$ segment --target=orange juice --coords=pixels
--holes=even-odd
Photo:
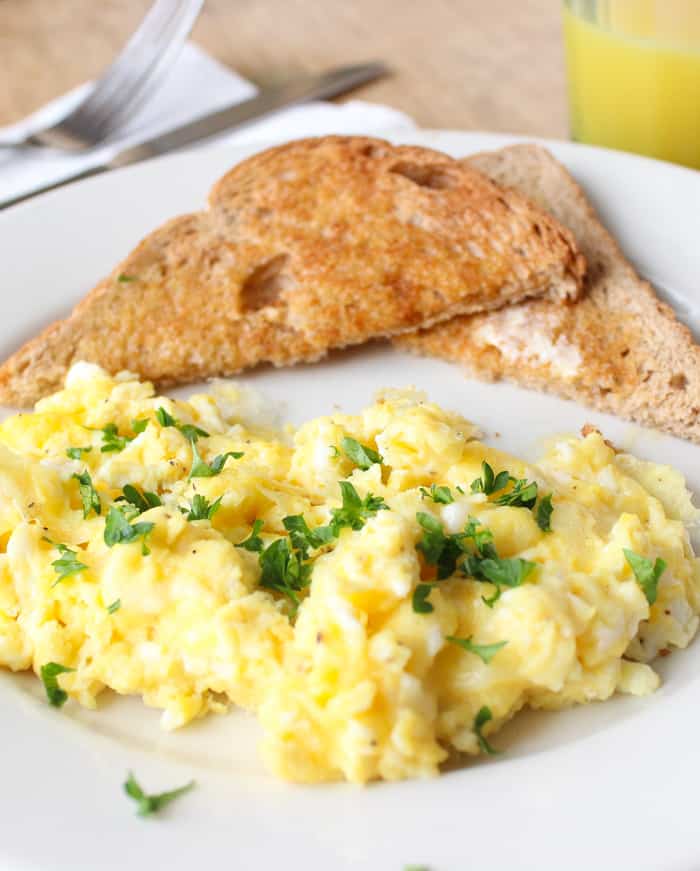
[[[700,0],[599,0],[595,3],[570,0],[565,4],[564,21],[572,137],[576,140],[639,153],[700,168]]]

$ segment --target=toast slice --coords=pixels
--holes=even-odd
[[[583,192],[565,168],[545,149],[528,143],[470,157],[466,162],[502,185],[521,193],[549,212],[573,232],[588,262],[587,288],[581,300],[567,307],[544,300],[530,301],[492,313],[454,319],[433,328],[399,337],[396,342],[404,348],[460,363],[480,379],[508,379],[521,385],[580,401],[584,404],[700,443],[700,349],[687,328],[677,320],[672,309],[658,299],[650,285],[638,277],[613,238],[601,224]]]
[[[327,350],[437,322],[457,314],[495,308],[527,297],[545,295],[560,301],[578,296],[586,266],[570,233],[516,192],[505,192],[470,166],[437,152],[363,137],[328,137],[296,141],[261,153],[236,166],[212,188],[208,210],[176,218],[151,234],[63,320],[53,324],[0,365],[0,403],[23,406],[60,387],[68,367],[78,359],[98,363],[113,373],[127,368],[162,386],[231,374],[265,361],[278,365],[319,359]]]

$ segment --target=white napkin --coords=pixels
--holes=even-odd
[[[149,102],[138,111],[123,130],[103,145],[86,153],[69,154],[46,149],[0,149],[0,201],[30,193],[38,188],[64,180],[76,173],[102,164],[123,148],[162,133],[231,104],[245,100],[257,92],[255,86],[213,59],[192,43],[187,43],[167,78]],[[216,139],[234,142],[276,142],[308,135],[335,133],[357,133],[410,129],[415,126],[408,116],[389,107],[358,101],[351,101],[342,105],[317,102],[291,108],[235,132],[222,134]],[[0,140],[34,131],[65,114],[66,108],[75,105],[92,85],[88,83],[53,101],[19,123],[0,129]]]

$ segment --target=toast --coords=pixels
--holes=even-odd
[[[651,286],[636,274],[570,174],[547,150],[535,145],[517,145],[491,153],[482,153],[465,161],[500,184],[518,191],[546,210],[573,232],[588,262],[587,290],[575,305],[563,306],[543,300],[525,302],[498,312],[454,319],[431,329],[400,337],[397,344],[414,351],[458,362],[479,378],[508,379],[526,387],[549,392],[700,443],[700,349],[687,328],[677,320],[672,309],[658,299]]]
[[[265,151],[237,165],[213,187],[207,210],[173,219],[150,235],[62,321],[53,324],[0,365],[0,403],[23,407],[61,386],[68,367],[78,359],[98,363],[113,373],[126,368],[163,387],[228,374],[265,362],[281,365],[320,359],[328,350],[438,322],[457,314],[495,308],[524,298],[545,295],[559,301],[578,297],[586,265],[570,233],[516,192],[505,192],[473,168],[435,151],[362,137],[326,137],[297,141]]]

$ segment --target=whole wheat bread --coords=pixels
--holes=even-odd
[[[587,288],[578,303],[566,307],[543,300],[525,302],[494,313],[457,318],[433,328],[399,337],[396,343],[420,353],[459,362],[479,378],[508,379],[527,387],[551,392],[700,443],[700,349],[685,326],[677,320],[672,309],[658,299],[652,287],[638,277],[570,174],[548,151],[536,145],[519,145],[469,158],[466,162],[502,185],[522,193],[550,213],[573,232],[588,262]]]
[[[329,137],[298,141],[263,152],[236,166],[213,187],[208,210],[174,219],[151,234],[76,307],[68,319],[53,324],[0,366],[0,403],[24,406],[59,387],[70,364],[79,359],[99,363],[112,372],[127,368],[163,386],[230,374],[265,361],[280,365],[321,358],[327,350],[437,322],[456,314],[493,308],[528,297],[546,294],[558,300],[577,297],[586,266],[570,233],[516,192],[505,192],[474,169],[440,153],[418,147],[395,147],[384,141],[361,137]]]

